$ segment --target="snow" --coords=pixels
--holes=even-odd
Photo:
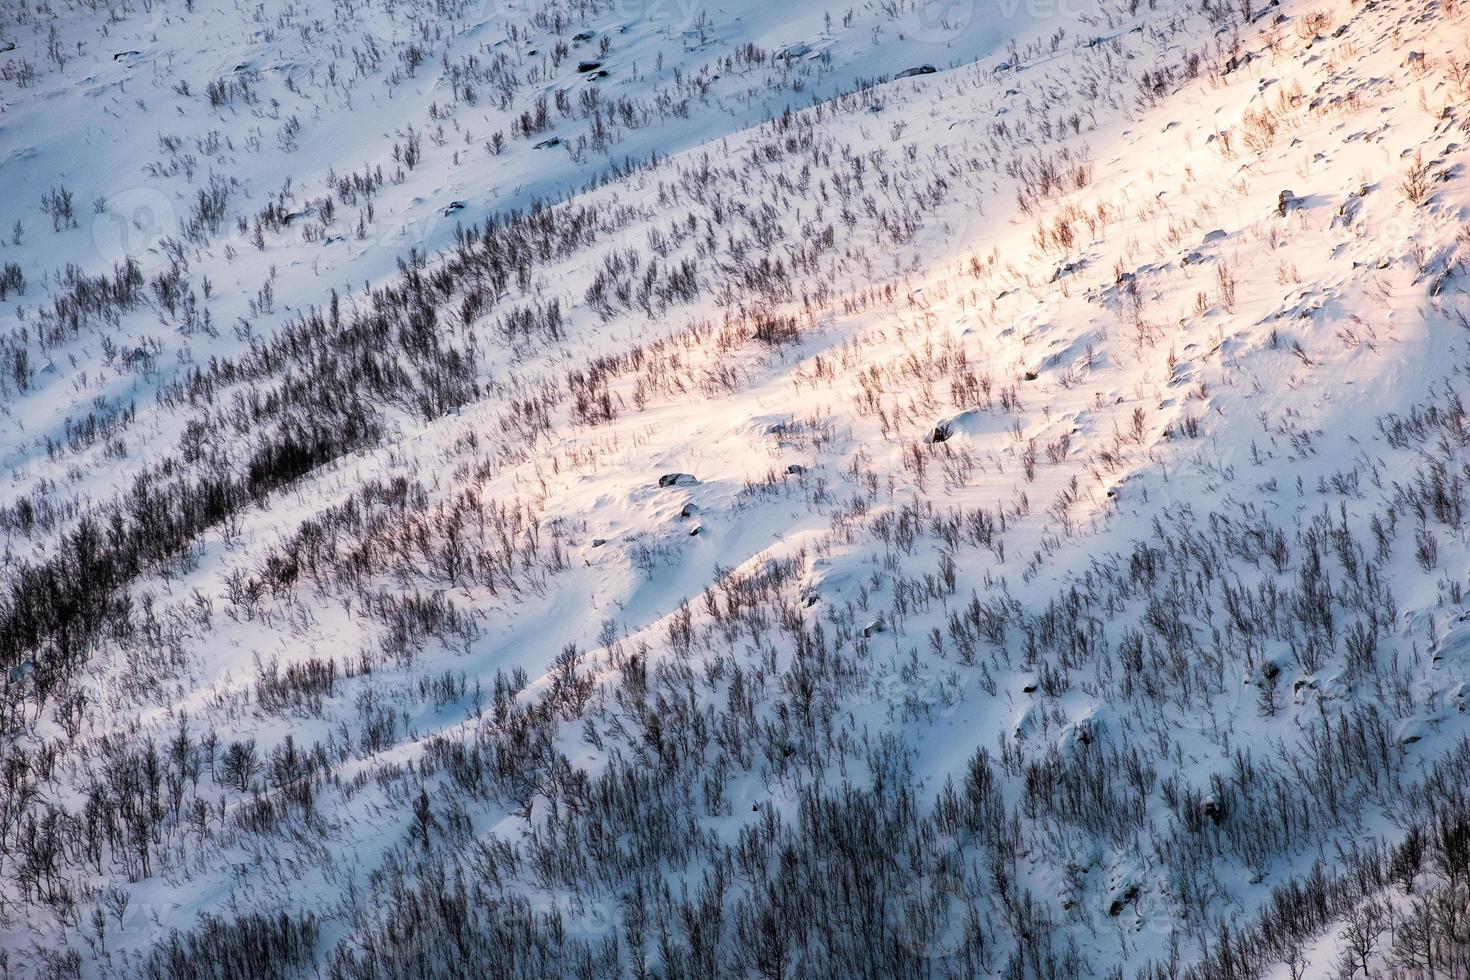
[[[1467,525],[1457,508],[1466,478],[1464,420],[1452,411],[1465,357],[1463,99],[1458,7],[1408,2],[1271,5],[1243,24],[1184,4],[918,3],[231,3],[23,9],[0,14],[0,225],[0,261],[21,264],[26,286],[0,306],[8,628],[22,567],[57,561],[80,519],[151,484],[246,469],[291,420],[309,425],[346,404],[363,406],[380,430],[194,534],[184,552],[127,575],[128,627],[87,639],[85,663],[46,696],[36,680],[57,642],[3,665],[22,709],[2,735],[4,759],[58,758],[24,765],[33,794],[1,820],[0,946],[26,975],[74,948],[82,976],[129,975],[169,932],[257,910],[320,916],[311,962],[364,953],[392,906],[386,883],[428,854],[548,914],[588,949],[634,928],[629,892],[657,881],[687,898],[763,820],[797,827],[813,790],[873,792],[896,779],[927,816],[985,749],[1020,837],[1005,873],[1048,911],[1052,952],[1075,951],[1082,977],[1206,955],[1222,921],[1246,930],[1277,887],[1364,840],[1401,841],[1433,769],[1464,754]],[[309,815],[262,773],[242,792],[209,764],[178,785],[186,816],[162,815],[149,873],[124,854],[57,859],[72,907],[22,882],[21,810],[79,812],[117,750],[173,739],[184,717],[188,733],[319,752]],[[937,829],[901,854],[894,919],[940,907],[937,929],[906,920],[894,933],[914,976],[966,961],[966,912],[983,908],[992,975],[1019,952],[982,833]],[[395,313],[361,358],[333,327],[278,351],[270,346],[333,301],[347,318],[384,308],[394,290],[437,311],[430,334],[469,359],[476,392],[432,413],[417,401],[444,365],[413,346],[411,317]],[[146,278],[143,302],[64,323],[67,265],[97,277],[130,258]],[[536,204],[589,219],[570,239],[536,225],[492,286],[486,221]],[[595,824],[630,766],[674,819]],[[450,746],[501,754],[505,784],[469,790],[451,776]],[[262,705],[263,680],[331,663],[335,680],[281,708]],[[727,897],[723,970],[745,975],[733,909],[763,884],[742,872]],[[1330,975],[1345,942],[1337,926],[1298,940],[1309,976]],[[136,413],[103,439],[65,444],[87,413]],[[169,307],[154,279],[173,269],[208,323]],[[577,882],[531,859],[543,850],[604,863]],[[61,186],[73,191],[76,226],[53,229],[42,199]],[[210,184],[226,189],[223,221],[186,227]],[[517,847],[522,869],[490,875],[485,848]],[[1264,830],[1282,785],[1304,816]],[[108,888],[128,895],[127,912],[93,923]],[[427,847],[413,837],[420,789],[432,800]],[[56,515],[30,527],[14,508],[44,501]],[[514,130],[544,96],[550,125]],[[344,350],[344,376],[311,374]]]

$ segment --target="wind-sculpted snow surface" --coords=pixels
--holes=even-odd
[[[0,504],[0,975],[59,977],[1003,977],[1011,980],[1470,976],[1470,750],[1464,715],[1470,664],[1466,246],[1470,16],[1457,2],[1056,4],[328,3],[7,5],[0,13],[0,442],[10,490]]]

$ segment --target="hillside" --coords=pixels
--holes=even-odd
[[[7,472],[0,635],[0,975],[60,977],[735,977],[1276,978],[1469,976],[1470,818],[1467,355],[1465,101],[1470,94],[1470,17],[1458,0],[1240,4],[768,4],[160,0],[0,9],[0,251],[0,447]]]

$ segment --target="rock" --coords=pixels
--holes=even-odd
[[[800,464],[793,463],[788,465],[785,470],[786,475],[802,476],[806,471],[805,467]]]
[[[1223,806],[1212,795],[1202,800],[1201,811],[1205,817],[1209,819],[1215,826],[1219,826],[1223,821],[1225,817],[1225,812]]]
[[[113,58],[115,62],[128,58],[138,56],[140,52],[133,50],[119,52],[114,54]]]
[[[702,527],[697,525],[689,531],[689,536],[693,537],[700,535],[702,531]]]
[[[1137,897],[1141,888],[1135,883],[1130,883],[1123,888],[1110,903],[1108,913],[1110,917],[1118,917]]]
[[[1294,194],[1291,190],[1282,190],[1278,196],[1277,212],[1278,216],[1284,217],[1289,211],[1299,203],[1299,199]]]
[[[1255,60],[1255,55],[1251,52],[1247,51],[1244,55],[1238,57],[1233,55],[1227,59],[1222,74],[1230,74],[1249,64],[1251,61]]]
[[[1462,615],[1445,631],[1432,655],[1432,663],[1437,667],[1443,664],[1454,664],[1457,668],[1470,663],[1470,616]]]
[[[595,548],[603,546],[607,543],[607,539],[603,538],[594,538],[591,542],[591,547]]]
[[[1007,431],[1013,426],[1009,416],[976,410],[966,410],[955,415],[936,420],[930,432],[925,435],[925,441],[932,444],[937,444],[951,441],[959,437],[972,437],[994,435]]]
[[[577,73],[585,74],[596,71],[602,67],[602,63],[598,61],[582,61],[577,64]]]
[[[457,200],[451,202],[442,209],[442,214],[447,217],[457,212],[465,209],[466,205],[462,202]]]
[[[537,149],[552,148],[560,145],[562,141],[560,137],[550,137],[550,138],[537,142],[533,148]]]
[[[1037,704],[1029,704],[1024,707],[1016,718],[1012,726],[1012,735],[1019,740],[1026,740],[1034,733],[1038,726],[1037,716],[1044,713],[1044,708],[1038,709]]]
[[[664,488],[693,485],[699,483],[693,475],[679,472],[670,472],[659,477],[658,482],[659,487]]]
[[[700,512],[700,508],[696,505],[692,503],[686,503],[681,510],[680,516],[685,519],[690,518],[696,515]]]
[[[909,68],[898,72],[895,78],[901,79],[937,73],[937,69],[932,65],[927,64]]]
[[[596,35],[591,31],[583,31],[574,35],[573,40],[576,43],[584,43],[592,39]]]
[[[1051,281],[1055,282],[1066,276],[1071,275],[1081,270],[1085,264],[1081,259],[1075,262],[1069,262],[1059,267],[1055,270]]]
[[[868,638],[885,631],[886,626],[881,616],[865,625],[863,629],[863,637]]]
[[[27,658],[9,669],[7,676],[7,686],[20,683],[34,671],[34,662]]]

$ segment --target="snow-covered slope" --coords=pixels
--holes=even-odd
[[[1463,898],[1470,881],[1470,743],[1465,742],[1466,359],[1465,9],[1452,3],[1024,5],[336,4],[20,8],[0,15],[0,150],[3,326],[6,561],[0,656],[8,672],[0,731],[0,963],[23,976],[1203,977],[1466,974]]]

